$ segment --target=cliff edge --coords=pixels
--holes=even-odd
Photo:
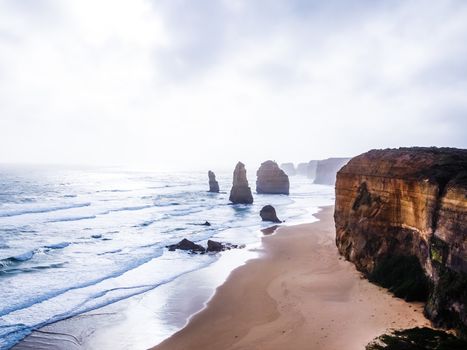
[[[392,290],[396,295],[412,300],[426,300],[425,314],[435,325],[458,329],[463,335],[467,335],[467,150],[448,148],[401,148],[399,149],[373,150],[353,158],[337,173],[335,214],[336,242],[339,252],[372,280]]]

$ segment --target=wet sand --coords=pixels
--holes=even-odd
[[[264,253],[261,258],[252,260],[233,271],[225,283],[219,287],[205,309],[193,316],[187,326],[154,348],[156,350],[188,350],[265,349],[272,350],[295,349],[333,349],[360,350],[375,337],[391,328],[405,328],[430,324],[422,315],[422,304],[410,304],[394,297],[383,289],[371,284],[356,271],[353,265],[343,260],[338,254],[334,241],[333,207],[326,207],[317,215],[320,221],[310,224],[278,228],[275,234],[263,238]]]

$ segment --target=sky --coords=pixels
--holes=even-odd
[[[0,0],[0,163],[18,163],[118,165],[164,169],[232,169],[238,160],[254,165],[268,159],[297,162],[336,156],[354,156],[374,148],[409,146],[445,146],[467,148],[467,0],[406,1],[340,0]]]

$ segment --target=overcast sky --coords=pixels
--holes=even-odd
[[[297,162],[336,156],[353,156],[373,148],[420,145],[449,146],[467,148],[467,1],[281,0],[0,0],[0,162],[115,164],[164,168],[192,169],[232,167],[238,159],[251,164],[268,159]]]

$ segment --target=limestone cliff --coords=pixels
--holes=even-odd
[[[285,172],[281,169],[279,167],[276,162],[269,160],[262,163],[260,167],[257,172],[257,176],[256,189],[257,193],[264,194],[289,194],[289,179]]]
[[[252,193],[247,180],[245,166],[242,162],[238,162],[234,171],[233,176],[233,185],[231,189],[229,200],[235,204],[249,204],[253,203],[253,198]]]
[[[359,270],[370,276],[376,272],[383,279],[394,271],[395,261],[403,263],[401,271],[419,271],[408,266],[408,259],[401,259],[397,257],[414,258],[425,276],[411,276],[412,281],[401,281],[400,285],[390,287],[394,289],[405,287],[415,279],[428,277],[429,285],[425,314],[439,326],[454,327],[466,334],[467,324],[467,150],[447,148],[403,148],[399,149],[373,150],[352,159],[337,173],[335,214],[336,242],[339,252],[356,265]],[[385,276],[384,267],[391,266]]]
[[[282,163],[280,166],[281,169],[289,176],[294,176],[296,175],[296,171],[295,167],[293,163]]]
[[[348,162],[350,158],[330,158],[318,161],[316,168],[314,183],[317,184],[334,185],[336,180],[336,173]]]

